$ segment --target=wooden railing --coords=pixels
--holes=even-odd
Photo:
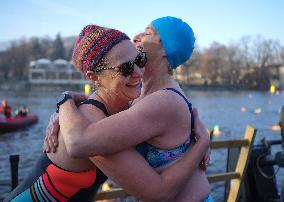
[[[227,148],[228,150],[232,148],[240,148],[239,156],[236,165],[235,170],[231,172],[226,172],[218,174],[212,174],[207,177],[210,183],[222,181],[230,181],[230,190],[228,194],[227,202],[233,202],[237,201],[242,180],[245,173],[248,162],[251,149],[254,139],[256,133],[256,129],[251,126],[247,126],[245,131],[244,138],[239,140],[235,140],[215,141],[211,142],[211,149],[222,149]],[[95,200],[111,199],[130,196],[122,188],[116,188],[109,191],[100,192],[96,194]]]
[[[237,162],[235,169],[233,172],[229,172],[213,175],[208,176],[208,178],[209,182],[226,181],[231,180],[230,186],[230,190],[228,196],[227,202],[233,202],[237,201],[238,196],[242,180],[243,180],[243,176],[245,175],[246,167],[247,167],[250,153],[254,140],[256,132],[256,129],[251,126],[247,126],[244,136],[245,137],[241,140],[216,141],[211,143],[211,148],[214,149],[226,148],[230,149],[231,148],[240,148],[239,156]]]

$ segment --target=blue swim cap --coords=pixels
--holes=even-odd
[[[168,60],[170,64],[172,69],[176,69],[180,64],[182,64],[188,60],[193,52],[195,40],[194,33],[189,25],[178,18],[169,16],[165,17],[162,17],[152,21],[152,24],[159,35],[164,49]]]

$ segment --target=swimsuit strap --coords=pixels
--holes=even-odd
[[[185,101],[187,103],[189,110],[191,114],[191,127],[193,130],[194,126],[194,118],[192,110],[192,105],[184,95],[180,92],[174,88],[166,88],[162,90],[169,90],[174,92],[181,96]]]
[[[110,116],[104,104],[101,102],[97,100],[93,99],[89,99],[82,101],[79,106],[85,104],[90,104],[95,106],[104,112],[104,113],[107,117]]]

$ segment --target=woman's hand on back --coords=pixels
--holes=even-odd
[[[203,159],[200,164],[200,168],[204,170],[206,170],[209,162],[210,160],[210,152],[211,154],[210,145],[210,137],[208,131],[203,124],[199,118],[198,112],[196,108],[193,108],[193,114],[195,122],[194,127],[194,135],[196,139],[196,141],[205,141],[209,144],[208,149]]]
[[[59,114],[55,112],[51,115],[47,128],[46,129],[44,142],[43,147],[43,152],[49,153],[51,152],[55,153],[58,146],[58,135],[60,127],[59,124]]]
[[[193,108],[194,124],[194,136],[195,136],[197,141],[205,141],[209,143],[210,141],[209,134],[206,128],[199,118],[198,112],[196,108]]]

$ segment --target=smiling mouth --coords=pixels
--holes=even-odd
[[[130,84],[126,84],[126,86],[131,87],[136,87],[134,88],[139,87],[141,86],[141,82],[135,82],[137,83]]]

